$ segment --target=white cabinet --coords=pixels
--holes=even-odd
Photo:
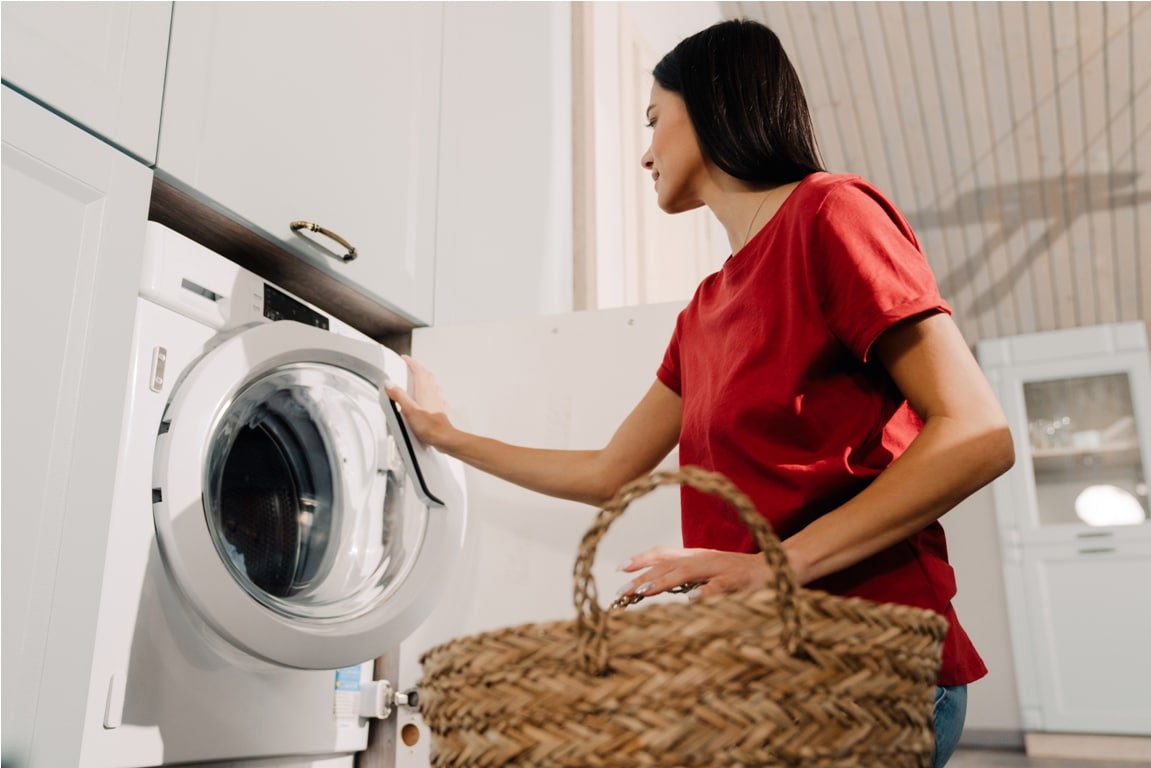
[[[1031,629],[1030,653],[1033,665],[1041,672],[1035,679],[1040,723],[1042,731],[1124,734],[1147,734],[1151,729],[1151,707],[1148,703],[1146,685],[1151,679],[1151,654],[1146,653],[1151,625],[1146,589],[1151,575],[1151,538],[1124,537],[1108,532],[1098,537],[1082,534],[1069,543],[1022,546],[1019,551],[1026,600],[1027,621]]]
[[[980,342],[977,354],[1004,407],[1015,437],[1016,467],[993,484],[1023,725],[1027,731],[1151,735],[1151,701],[1145,694],[1151,676],[1151,655],[1145,651],[1151,634],[1151,604],[1144,590],[1151,581],[1151,525],[1148,496],[1151,467],[1151,367],[1144,324],[1137,322],[1026,335]]]
[[[157,174],[289,249],[328,274],[415,321],[430,322],[433,308],[438,138],[443,9],[440,3],[376,3],[176,2],[174,7]],[[349,243],[357,252],[353,261],[342,260],[349,250],[330,236],[290,228],[293,221],[312,222]]]
[[[150,164],[155,162],[171,13],[171,2],[4,2],[2,6],[2,41],[0,52],[3,81]]]
[[[87,694],[76,686],[84,679],[93,643],[130,356],[130,348],[152,173],[147,167],[4,86],[2,93],[3,128],[2,243],[2,364],[4,371],[2,497],[3,523],[2,588],[4,764],[23,765],[77,765],[80,744],[66,735],[81,733]]]
[[[564,312],[572,310],[573,207],[572,109],[572,9],[567,2],[454,2],[445,4],[442,105],[436,238],[435,325],[469,323]]]

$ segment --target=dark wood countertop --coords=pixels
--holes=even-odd
[[[216,209],[157,176],[153,182],[149,218],[199,243],[352,326],[395,351],[403,353],[410,351],[411,333],[416,324],[343,283]]]

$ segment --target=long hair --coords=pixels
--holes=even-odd
[[[755,185],[770,186],[791,182],[823,169],[802,85],[776,34],[768,26],[749,20],[734,20],[718,23],[682,41],[659,61],[652,73],[659,87],[681,95],[705,156],[724,172]]]

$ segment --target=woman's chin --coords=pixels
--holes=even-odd
[[[658,200],[657,202],[661,210],[669,214],[676,214],[685,212],[699,208],[705,204],[702,201],[696,200],[687,201],[681,200],[674,200],[668,201]]]

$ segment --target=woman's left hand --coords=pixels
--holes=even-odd
[[[660,546],[645,551],[632,558],[619,569],[626,572],[644,571],[618,591],[620,597],[635,595],[650,597],[684,584],[706,582],[691,592],[693,596],[707,596],[759,589],[767,584],[771,571],[762,554],[746,554],[707,549],[688,549]]]

